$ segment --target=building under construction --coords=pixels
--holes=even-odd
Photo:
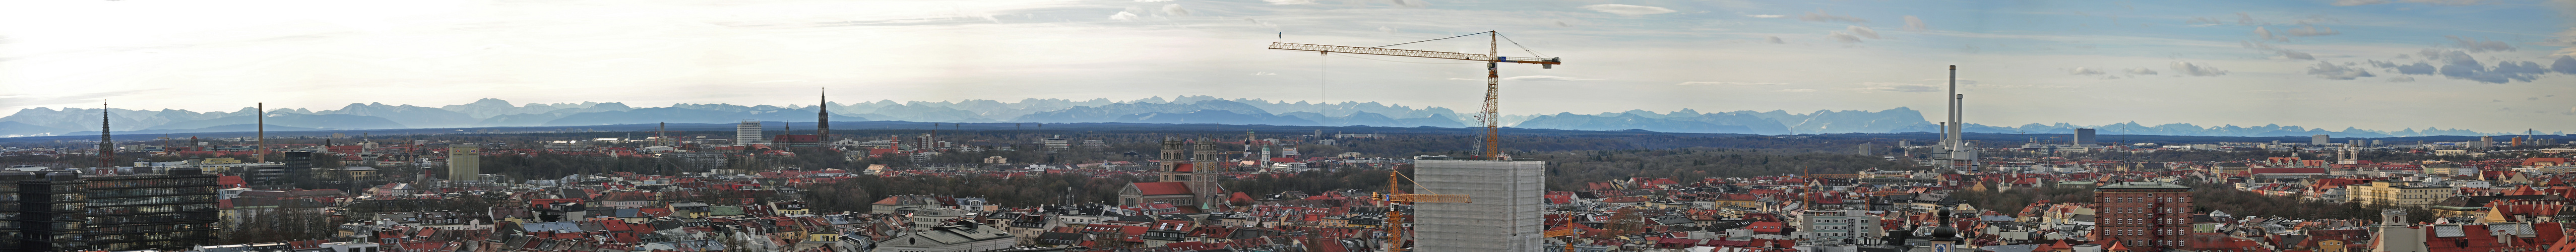
[[[1425,159],[1415,161],[1414,177],[1419,193],[1465,194],[1473,201],[1468,203],[1415,204],[1414,247],[1416,251],[1460,251],[1505,252],[1539,251],[1542,246],[1542,201],[1545,161],[1475,160]]]

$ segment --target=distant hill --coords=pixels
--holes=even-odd
[[[1219,98],[1210,96],[1183,96],[1171,98],[1155,97],[1130,101],[1043,99],[1025,99],[1018,101],[975,100],[929,102],[888,100],[820,105],[789,105],[677,104],[661,107],[633,107],[619,102],[593,102],[514,105],[504,100],[486,98],[470,103],[435,107],[358,102],[335,109],[280,108],[268,112],[271,130],[286,128],[326,130],[436,128],[576,126],[688,123],[722,124],[750,120],[777,122],[812,122],[817,111],[828,107],[834,121],[891,121],[981,123],[1160,123],[1297,126],[1468,127],[1482,124],[1475,117],[1440,107],[1412,107],[1372,102],[1313,103]],[[1636,110],[1599,114],[1505,115],[1500,125],[1522,128],[1609,131],[1636,130],[1682,133],[1760,134],[1764,135],[1935,132],[1940,127],[1926,120],[1925,112],[1901,107],[1884,110],[1822,110],[1800,114],[1779,110],[1705,113],[1689,109],[1667,112]],[[2064,134],[2076,128],[2096,128],[2100,134],[2264,137],[2327,134],[2339,137],[2386,137],[2498,135],[2459,129],[2424,128],[2384,131],[2349,128],[2333,130],[2276,125],[2257,126],[2169,124],[2148,126],[2132,122],[2105,125],[2035,124],[2012,126],[1967,125],[1966,132],[2014,134]],[[114,130],[177,133],[226,131],[232,125],[252,125],[256,110],[245,108],[234,111],[197,112],[185,110],[109,110]],[[42,136],[94,132],[100,110],[83,108],[29,108],[0,118],[0,137]]]

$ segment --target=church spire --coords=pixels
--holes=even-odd
[[[100,167],[113,167],[116,162],[115,151],[115,147],[110,134],[110,110],[107,102],[103,100],[102,104],[100,142],[97,150]]]

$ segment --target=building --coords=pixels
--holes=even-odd
[[[1419,251],[1459,251],[1514,252],[1537,251],[1542,247],[1543,172],[1546,163],[1542,161],[1476,160],[1449,160],[1442,158],[1419,158],[1415,162],[1418,193],[1469,195],[1471,203],[1426,203],[1413,205],[1415,209],[1414,232],[1416,236],[1414,248]]]
[[[1813,241],[1829,241],[1833,243],[1859,245],[1874,245],[1883,243],[1884,232],[1878,216],[1870,215],[1867,210],[1820,210],[1805,210],[1799,220],[1798,239]]]
[[[1174,138],[1168,138],[1163,142],[1158,170],[1158,182],[1143,182],[1133,183],[1120,191],[1120,206],[1141,206],[1164,203],[1180,206],[1192,206],[1206,209],[1222,203],[1222,196],[1227,195],[1218,183],[1225,166],[1219,160],[1222,152],[1218,151],[1214,141],[1199,141],[1187,151],[1183,150],[1184,142]],[[1185,156],[1190,159],[1187,163],[1180,161]]]
[[[11,215],[16,215],[19,236],[8,238],[15,239],[15,251],[75,251],[89,248],[86,237],[87,208],[82,189],[85,183],[76,172],[25,173],[8,172],[0,175],[0,179],[13,180],[18,189],[18,206]]]
[[[204,173],[194,168],[182,168],[163,170],[148,168],[134,168],[114,171],[117,175],[84,176],[83,194],[87,197],[86,239],[91,248],[116,251],[152,249],[170,250],[210,244],[217,238],[217,175]]]
[[[450,181],[461,182],[477,181],[480,177],[479,167],[480,147],[472,144],[453,144],[449,146],[447,163],[448,167],[447,177]]]
[[[1045,146],[1046,150],[1053,151],[1060,151],[1070,149],[1070,141],[1061,137],[1060,135],[1056,135],[1056,136],[1042,140],[1042,144]]]
[[[2088,128],[2079,128],[2074,129],[2073,142],[2072,144],[2078,146],[2096,146],[2097,145],[2096,129]]]
[[[216,239],[217,203],[217,176],[192,167],[165,169],[138,167],[134,168],[106,168],[95,173],[107,175],[82,176],[80,171],[0,172],[0,180],[8,181],[0,190],[14,207],[0,208],[0,216],[15,225],[0,225],[0,232],[13,234],[0,243],[0,251],[40,251],[182,249],[211,243]]]
[[[2311,140],[2311,145],[2318,145],[2320,146],[2330,144],[2329,135],[2321,134],[2316,135],[2312,135]]]
[[[938,226],[922,232],[913,232],[880,241],[874,251],[917,252],[973,252],[1003,250],[1016,245],[1016,236],[1010,234],[1006,231],[992,226],[970,222],[962,222],[965,224]]]
[[[2418,186],[2416,182],[2398,181],[2373,181],[2368,184],[2347,185],[2347,191],[2352,200],[2365,205],[2386,205],[2402,207],[2421,207],[2428,206],[2450,198],[2458,193],[2457,189],[2445,186]]]
[[[767,142],[763,140],[762,126],[760,121],[745,120],[739,123],[734,141],[736,145],[743,145],[766,144]]]
[[[2159,182],[2120,182],[2095,188],[2095,200],[2099,206],[2096,210],[2097,235],[2096,244],[2125,246],[2135,251],[2163,251],[2167,248],[2188,248],[2186,241],[2193,233],[2191,187]]]

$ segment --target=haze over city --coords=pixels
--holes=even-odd
[[[1905,2],[1849,1],[1802,3],[1739,1],[1121,1],[592,1],[556,2],[468,1],[345,2],[327,1],[80,1],[7,3],[0,27],[0,109],[94,107],[104,98],[120,109],[230,111],[263,101],[273,108],[333,109],[352,102],[439,106],[495,97],[519,103],[616,102],[645,106],[687,103],[810,105],[816,87],[831,87],[839,101],[923,101],[1042,98],[1126,100],[1194,95],[1291,101],[1352,101],[1473,109],[1480,99],[1476,65],[1382,56],[1334,56],[1261,49],[1270,42],[1376,46],[1495,30],[1514,40],[1502,45],[1503,56],[1560,56],[1568,63],[1554,69],[1505,65],[1502,113],[1515,115],[1646,110],[1753,111],[1878,110],[1901,107],[1938,111],[1944,66],[1960,64],[1969,122],[1990,125],[2045,123],[2105,124],[2288,125],[2335,129],[2464,128],[2488,132],[2576,130],[2576,106],[2576,86],[2564,85],[2576,65],[2570,1],[2465,1]],[[1482,53],[1483,39],[1460,38],[1390,48]]]

